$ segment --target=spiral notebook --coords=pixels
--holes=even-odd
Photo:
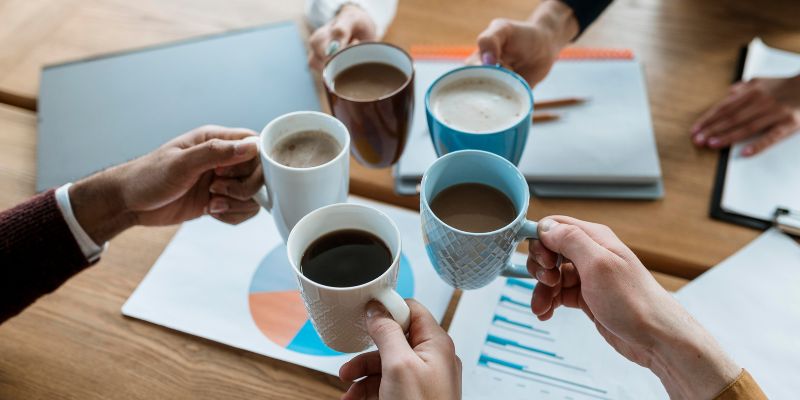
[[[660,166],[653,132],[645,83],[640,63],[629,50],[569,48],[563,51],[548,77],[533,90],[535,101],[567,97],[587,97],[591,100],[581,105],[551,111],[561,115],[557,121],[533,124],[519,167],[531,186],[532,193],[541,197],[654,199],[664,196]],[[415,59],[415,93],[417,105],[407,147],[394,170],[396,193],[414,195],[423,172],[437,159],[425,124],[424,93],[436,78],[451,69],[459,67],[473,49],[457,47],[412,47],[412,54]]]

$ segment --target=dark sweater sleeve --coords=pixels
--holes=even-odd
[[[613,0],[559,0],[561,1],[569,6],[573,11],[579,25],[580,33],[582,33],[590,24],[596,20],[599,16],[610,4]]]
[[[84,256],[57,204],[54,189],[38,195],[15,207],[0,213],[0,323],[18,314],[38,298],[55,290],[68,279],[90,265]]]

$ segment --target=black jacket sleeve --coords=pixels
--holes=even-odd
[[[560,0],[572,9],[579,25],[579,32],[582,33],[607,7],[613,0]]]

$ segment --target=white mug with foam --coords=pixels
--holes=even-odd
[[[396,290],[400,262],[401,246],[400,234],[398,228],[386,214],[366,206],[354,204],[334,204],[313,211],[301,219],[290,233],[287,243],[288,258],[298,280],[302,298],[311,321],[325,344],[332,349],[342,352],[359,352],[373,344],[365,325],[365,306],[369,301],[375,300],[381,303],[406,332],[410,322],[410,311],[407,304]],[[380,276],[357,286],[347,287],[331,287],[312,281],[301,273],[301,261],[306,250],[315,240],[329,233],[346,229],[356,229],[369,232],[381,239],[390,250],[392,262]]]
[[[281,236],[286,241],[292,228],[307,214],[321,207],[346,201],[349,188],[349,159],[350,138],[347,128],[337,119],[327,114],[311,111],[300,111],[286,114],[276,118],[266,125],[257,139],[258,143],[265,185],[253,198],[265,209],[271,213]],[[272,147],[282,138],[290,134],[309,130],[316,130],[325,132],[337,141],[341,148],[338,154],[331,160],[319,166],[304,168],[288,167],[271,158]]]

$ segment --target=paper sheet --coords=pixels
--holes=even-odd
[[[184,224],[152,268],[122,308],[123,314],[204,338],[335,375],[341,365],[354,356],[335,352],[324,345],[308,319],[300,297],[295,276],[289,264],[284,245],[270,215],[263,210],[254,218],[237,226],[226,225],[209,217],[204,217]],[[405,297],[414,297],[428,308],[440,321],[450,301],[453,289],[439,279],[429,262],[423,246],[419,215],[414,212],[353,197],[351,202],[369,205],[387,214],[397,225],[401,233],[403,251],[398,281],[398,292]]]
[[[800,134],[796,133],[754,157],[741,157],[741,150],[753,140],[738,143],[732,147],[728,162],[721,206],[726,211],[770,221],[777,206],[800,211],[800,163],[797,158],[800,153]],[[785,77],[797,75],[800,71],[800,54],[770,48],[757,38],[750,43],[743,75],[744,81],[756,77]]]
[[[449,331],[455,343],[457,352],[463,362],[463,395],[466,400],[491,399],[519,400],[538,399],[578,400],[591,399],[659,399],[668,397],[658,379],[649,371],[627,360],[613,350],[598,333],[593,323],[580,310],[561,308],[550,321],[540,322],[534,317],[530,309],[531,296],[535,281],[510,278],[501,278],[484,288],[463,293]],[[511,258],[516,262],[524,263],[525,256],[518,253]]]
[[[676,297],[704,327],[714,335],[726,351],[744,368],[750,372],[769,398],[778,399],[796,398],[800,392],[800,308],[800,246],[789,237],[775,229],[770,229],[744,248],[714,268],[694,280],[677,292]]]

